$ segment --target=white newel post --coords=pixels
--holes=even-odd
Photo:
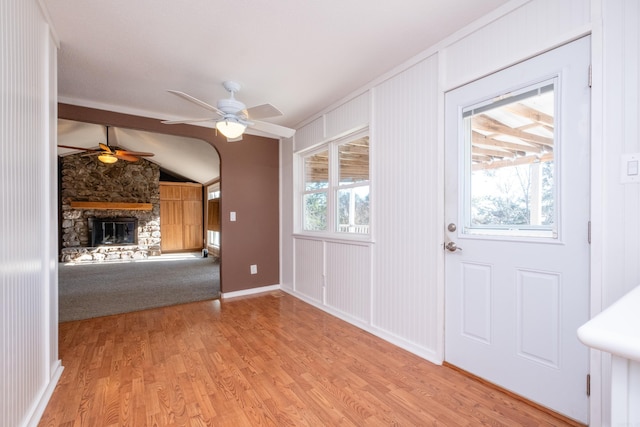
[[[612,354],[611,377],[611,426],[635,426],[640,425],[640,285],[578,329],[578,337],[586,345],[595,349]]]

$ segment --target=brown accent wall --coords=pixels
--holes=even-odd
[[[240,142],[228,143],[224,137],[217,136],[214,129],[188,125],[166,125],[155,119],[59,103],[58,112],[60,118],[78,121],[201,139],[212,145],[219,153],[221,164],[221,291],[225,293],[271,285],[279,283],[279,153],[277,140],[245,134]],[[250,264],[258,264],[258,274],[250,275]],[[229,222],[230,211],[236,211],[237,222]]]

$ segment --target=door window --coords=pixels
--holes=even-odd
[[[463,182],[465,199],[463,214],[466,234],[557,238],[557,220],[558,216],[556,167],[555,154],[557,146],[554,118],[556,101],[554,81],[547,81],[474,104],[462,109],[461,124],[465,150],[464,163],[465,178]]]

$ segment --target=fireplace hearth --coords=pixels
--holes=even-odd
[[[114,246],[137,245],[138,241],[138,222],[137,218],[97,218],[89,219],[89,227],[91,230],[91,247],[108,246]]]

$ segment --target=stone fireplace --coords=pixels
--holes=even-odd
[[[160,173],[159,166],[144,159],[135,162],[119,161],[113,164],[103,164],[94,156],[77,154],[61,157],[60,162],[60,189],[62,218],[61,229],[61,250],[60,261],[65,262],[91,262],[142,259],[152,256],[160,255],[160,206],[159,183]]]

